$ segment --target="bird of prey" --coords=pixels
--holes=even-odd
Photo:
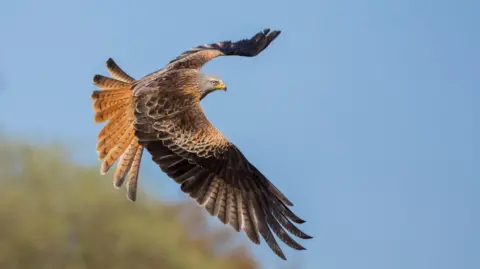
[[[207,118],[200,104],[201,100],[214,91],[227,89],[226,85],[218,76],[201,73],[200,69],[209,61],[218,56],[235,56],[253,57],[263,51],[281,33],[267,28],[248,39],[220,42],[198,46],[184,52],[163,68],[137,80],[126,74],[111,58],[105,64],[112,78],[96,74],[93,79],[93,83],[100,88],[91,94],[95,114],[94,119],[95,123],[108,122],[98,134],[97,152],[101,163],[101,174],[105,174],[118,159],[118,163],[113,180],[115,188],[120,188],[126,179],[127,198],[135,202],[138,174],[143,152],[145,148],[163,172],[180,185],[181,190],[206,209],[210,215],[215,216],[223,223],[231,225],[237,232],[244,231],[249,239],[256,244],[260,244],[260,234],[275,254],[286,261],[285,256],[274,237],[271,230],[288,246],[297,250],[306,249],[290,237],[285,230],[302,239],[312,238],[295,226],[292,222],[300,224],[305,222],[288,208],[293,205],[254,165],[250,163],[237,147],[228,140]]]

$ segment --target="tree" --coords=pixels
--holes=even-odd
[[[201,268],[214,269],[218,268],[247,269],[259,268],[257,264],[244,246],[224,248],[226,242],[232,241],[232,234],[223,230],[214,233],[209,229],[199,208],[189,204],[189,211],[182,205],[171,205],[143,196],[141,202],[133,203],[124,198],[124,192],[115,190],[110,181],[99,175],[96,168],[80,166],[69,161],[67,153],[59,147],[52,146],[41,148],[26,144],[3,140],[0,144],[0,213],[0,268],[17,269],[69,268],[73,269],[136,268],[176,269]]]

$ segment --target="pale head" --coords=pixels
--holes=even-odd
[[[201,98],[202,99],[210,93],[217,90],[222,90],[226,92],[227,88],[222,79],[221,80],[218,76],[211,74],[207,74],[199,73],[200,82]]]

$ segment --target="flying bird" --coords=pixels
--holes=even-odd
[[[287,260],[271,231],[288,246],[297,250],[306,249],[289,236],[286,231],[302,239],[313,238],[297,228],[293,223],[301,224],[305,222],[288,208],[293,205],[280,190],[271,183],[207,118],[200,104],[201,100],[214,91],[227,91],[226,85],[219,76],[201,73],[200,69],[209,61],[219,56],[237,56],[252,57],[257,55],[267,48],[271,42],[279,36],[280,31],[271,31],[267,28],[248,39],[220,42],[198,46],[184,52],[161,69],[136,80],[123,71],[111,57],[105,64],[111,77],[95,75],[92,82],[101,89],[92,92],[91,96],[95,113],[94,119],[96,123],[108,122],[98,134],[97,151],[101,164],[100,173],[104,174],[118,161],[113,181],[115,187],[120,188],[126,180],[127,196],[129,200],[136,201],[138,175],[143,152],[145,148],[163,172],[180,185],[181,190],[206,209],[210,215],[215,216],[223,223],[231,225],[237,232],[244,231],[249,239],[256,244],[260,244],[260,234],[276,255]]]

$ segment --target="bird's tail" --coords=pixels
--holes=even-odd
[[[135,79],[126,74],[110,57],[106,63],[107,69],[111,76],[111,78],[100,75],[95,75],[92,82],[101,89],[94,91],[91,96],[95,113],[94,120],[97,123],[108,122],[99,133],[97,139],[97,151],[99,159],[102,161],[100,171],[101,174],[105,174],[118,159],[119,161],[114,176],[113,183],[116,188],[120,188],[127,178],[127,197],[134,202],[136,199],[136,195],[138,175],[143,151],[143,147],[138,143],[138,139],[135,137],[133,127],[133,99],[132,86]]]

